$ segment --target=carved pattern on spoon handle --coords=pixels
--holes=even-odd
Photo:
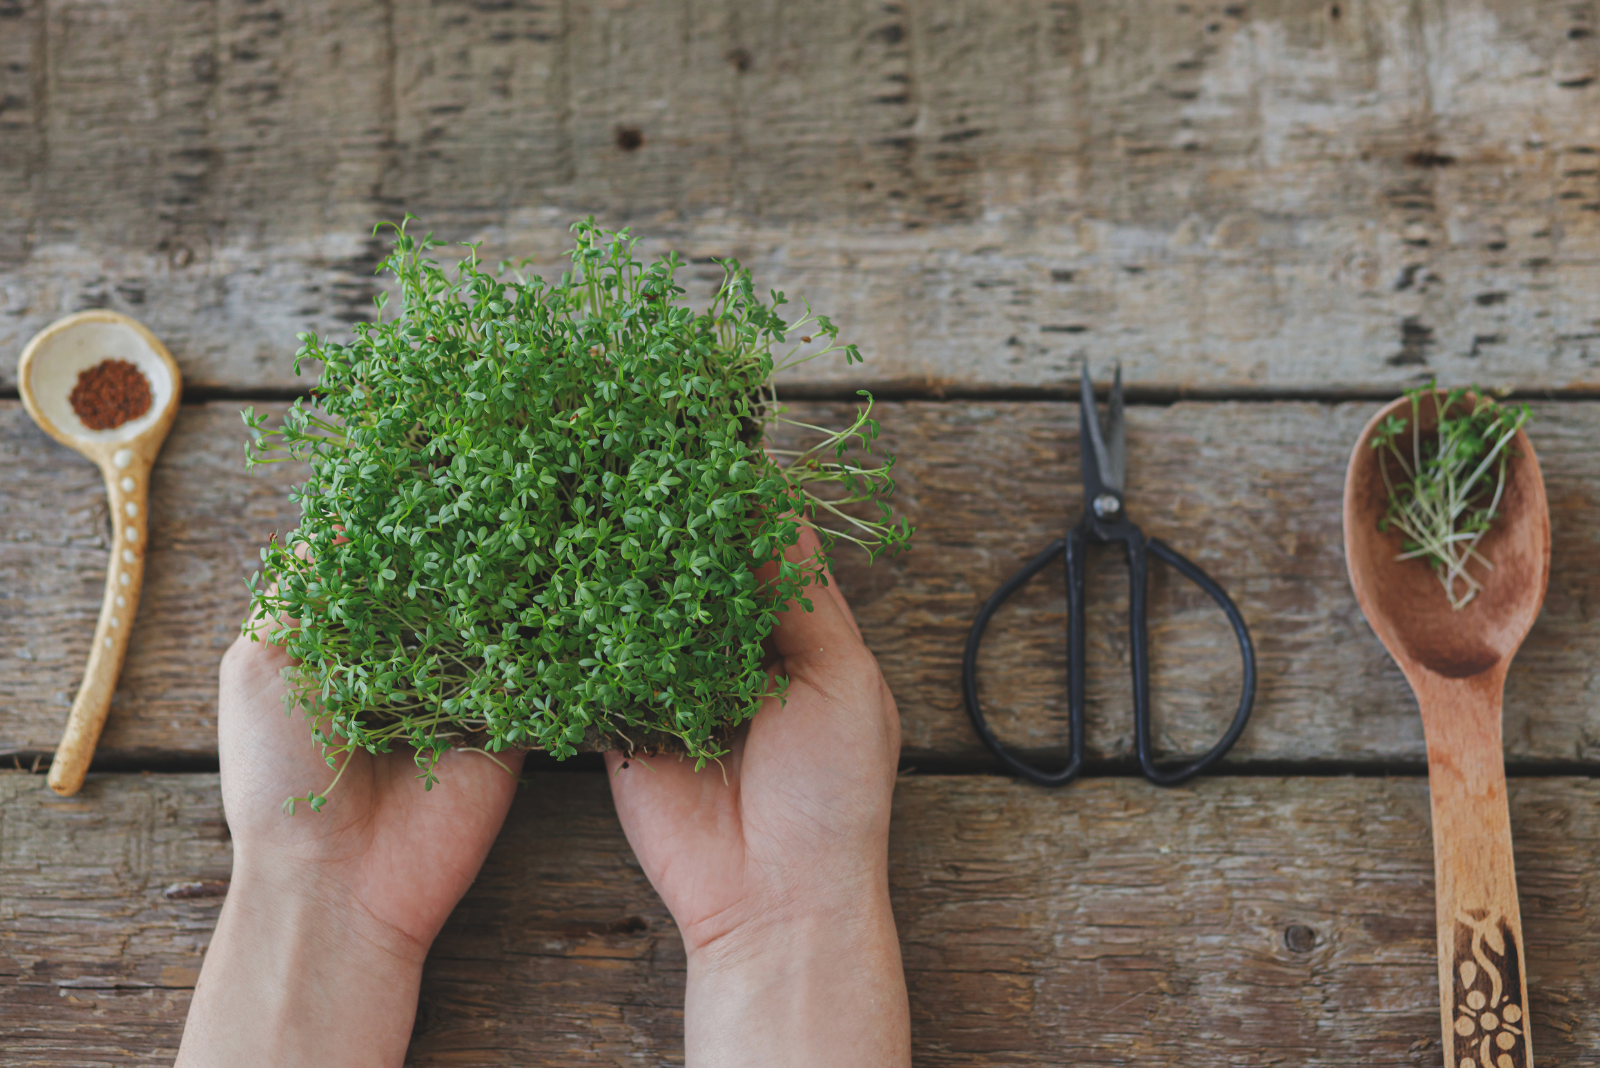
[[[1520,931],[1504,916],[1484,908],[1458,913],[1454,931],[1453,993],[1455,1010],[1453,1050],[1448,1062],[1459,1068],[1531,1068],[1525,986],[1523,982]]]

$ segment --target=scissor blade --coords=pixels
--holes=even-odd
[[[1120,362],[1115,366],[1114,383],[1109,402],[1105,431],[1107,454],[1111,475],[1109,486],[1119,494],[1124,493],[1126,465],[1126,439],[1122,380]]]
[[[1121,472],[1117,469],[1096,409],[1093,388],[1088,365],[1086,360],[1082,370],[1080,386],[1082,457],[1085,491],[1089,498],[1107,490],[1121,493]],[[1113,391],[1113,417],[1116,425],[1113,433],[1120,433],[1121,423],[1120,387]]]

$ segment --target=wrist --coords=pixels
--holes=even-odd
[[[892,1066],[909,1064],[909,1011],[897,936],[885,881],[881,889],[840,909],[781,910],[732,929],[689,950],[685,1012],[685,1045],[688,1068],[751,1064],[782,1065]]]
[[[375,922],[348,896],[322,885],[301,882],[236,864],[233,881],[202,968],[178,1060],[180,1066],[239,1064],[284,1065],[314,1063],[371,1066],[402,1064],[409,1040],[426,947]]]
[[[686,949],[690,983],[700,980],[703,985],[734,986],[751,993],[808,981],[813,974],[838,967],[881,963],[892,955],[898,968],[898,941],[886,891],[881,901],[857,902],[847,909],[814,909],[768,914],[757,920],[729,930],[713,940]]]
[[[847,917],[855,923],[869,916],[892,923],[888,889],[887,843],[869,843],[864,849],[841,849],[824,858],[808,858],[807,862],[776,865],[761,861],[746,862],[762,874],[752,887],[747,880],[744,894],[736,901],[703,916],[673,914],[690,958],[701,955],[708,961],[759,947],[792,929],[807,928],[828,920]]]
[[[330,875],[330,865],[299,866],[276,856],[257,863],[247,849],[237,849],[226,905],[234,907],[241,926],[294,934],[293,942],[354,958],[384,960],[388,967],[421,968],[432,941],[376,917],[353,890]]]

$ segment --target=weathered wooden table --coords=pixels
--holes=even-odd
[[[914,553],[870,570],[844,557],[840,578],[899,699],[906,728],[891,864],[920,1065],[1439,1065],[1432,879],[1423,743],[1412,697],[1356,609],[1343,572],[1338,514],[1346,450],[1376,400],[1427,378],[1515,386],[1531,397],[1552,509],[1554,572],[1545,609],[1508,682],[1505,730],[1538,1064],[1600,1065],[1600,575],[1600,46],[1593,0],[949,0],[855,4],[834,0],[0,0],[0,731],[0,884],[0,1064],[169,1063],[231,863],[216,783],[214,669],[240,618],[257,545],[294,522],[284,470],[244,474],[239,406],[278,410],[308,385],[288,363],[296,330],[337,333],[372,311],[375,221],[411,211],[440,234],[549,264],[585,212],[682,252],[701,293],[727,254],[838,319],[869,359],[786,381],[788,395],[826,409],[872,387],[904,475],[896,506],[921,528]],[[1120,563],[1097,560],[1090,693],[1094,776],[1055,793],[997,776],[957,701],[959,647],[976,606],[998,582],[1077,514],[1075,370],[1081,357],[1126,370],[1134,518],[1192,555],[1231,590],[1254,629],[1262,666],[1255,720],[1220,775],[1168,792],[1132,776]],[[676,932],[631,857],[593,760],[540,771],[430,958],[411,1059],[420,1064],[645,1064],[680,1059],[683,958]],[[31,771],[54,746],[86,654],[110,529],[96,472],[33,428],[15,398],[15,357],[27,337],[61,313],[110,306],[146,321],[180,359],[188,400],[154,477],[149,573],[137,631],[89,786],[61,800]],[[1152,615],[1160,741],[1169,752],[1201,746],[1227,717],[1238,667],[1224,624],[1187,584],[1157,579]],[[1057,571],[999,618],[984,652],[989,698],[1005,736],[1049,755],[1065,736],[1064,591]]]

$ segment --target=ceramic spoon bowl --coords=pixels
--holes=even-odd
[[[182,381],[174,360],[159,340],[140,323],[114,312],[96,310],[73,315],[52,324],[33,338],[23,352],[18,369],[19,391],[27,411],[47,434],[93,461],[104,475],[113,523],[113,544],[103,601],[85,674],[49,772],[48,783],[59,794],[72,795],[81,787],[104,723],[126,650],[140,595],[147,546],[149,477],[157,454],[176,416]],[[131,362],[142,372],[151,389],[149,411],[111,430],[93,430],[83,423],[68,400],[81,372],[109,359]]]
[[[1403,398],[1373,416],[1358,440],[1348,466],[1343,512],[1345,549],[1351,582],[1365,616],[1409,681],[1418,699],[1426,737],[1435,860],[1441,1014],[1446,1068],[1532,1068],[1525,964],[1505,784],[1501,712],[1504,685],[1510,662],[1539,614],[1550,568],[1550,533],[1546,496],[1538,461],[1525,432],[1517,432],[1498,515],[1477,548],[1494,566],[1470,565],[1484,587],[1463,609],[1453,610],[1439,580],[1422,560],[1400,561],[1401,535],[1377,530],[1388,498],[1371,435],[1388,416],[1411,417],[1410,401]],[[1437,393],[1419,406],[1422,431],[1437,425]]]

